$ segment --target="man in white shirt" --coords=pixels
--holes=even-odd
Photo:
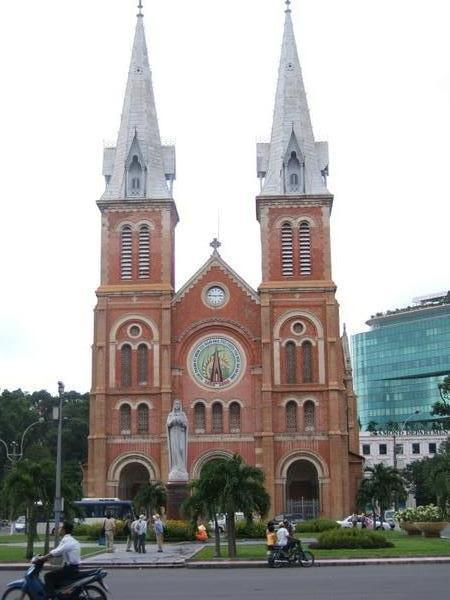
[[[138,522],[136,526],[136,531],[138,535],[138,548],[137,553],[146,553],[145,543],[147,531],[147,521],[145,515],[140,515]]]
[[[277,545],[281,547],[283,551],[284,550],[288,543],[289,536],[289,532],[285,526],[283,522],[280,522],[279,527],[277,531]]]
[[[58,546],[46,555],[39,558],[39,562],[43,563],[52,558],[61,556],[63,560],[63,568],[55,569],[45,575],[45,585],[49,599],[54,596],[56,588],[66,582],[70,583],[70,579],[75,579],[79,571],[79,566],[81,562],[80,555],[80,545],[78,541],[72,537],[73,527],[72,523],[65,521],[61,528],[61,535],[63,536]]]

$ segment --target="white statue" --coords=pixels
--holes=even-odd
[[[188,480],[189,476],[186,468],[187,462],[187,445],[188,423],[186,415],[182,409],[180,400],[175,400],[173,404],[173,409],[169,414],[167,420],[167,429],[169,456],[169,482],[184,482]]]

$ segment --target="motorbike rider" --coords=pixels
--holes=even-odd
[[[80,544],[72,535],[74,527],[72,523],[64,521],[61,527],[60,533],[63,536],[58,546],[46,555],[38,558],[35,563],[43,564],[48,560],[52,558],[62,556],[63,560],[63,564],[62,568],[52,570],[44,576],[47,593],[49,598],[54,597],[56,592],[56,588],[62,585],[76,579],[79,572],[79,566],[81,562],[80,555]]]
[[[285,527],[284,522],[280,522],[279,525],[277,532],[277,546],[279,546],[283,553],[286,549],[288,543],[289,537],[289,532],[287,528]]]

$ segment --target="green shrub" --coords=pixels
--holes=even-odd
[[[168,520],[164,525],[164,539],[167,541],[187,541],[195,539],[194,531],[191,524],[185,521]],[[100,536],[103,522],[93,524],[76,524],[74,532],[74,536],[84,536],[90,541],[97,541]],[[116,520],[116,530],[114,538],[117,541],[124,541],[126,537],[123,532],[124,522]],[[148,523],[147,539],[151,541],[155,541],[155,536],[152,523]]]
[[[382,533],[359,529],[340,528],[326,531],[320,534],[317,542],[310,544],[310,548],[325,549],[360,548],[387,548],[395,546],[392,542],[388,541]]]
[[[337,522],[330,519],[320,518],[305,521],[300,523],[297,523],[296,528],[296,533],[311,532],[315,532],[319,533],[330,530],[335,529],[340,529],[340,526]]]
[[[164,539],[167,541],[189,541],[195,539],[195,533],[193,529],[192,524],[186,521],[176,520],[168,520],[164,525]],[[149,529],[150,537],[154,539],[155,537],[153,527],[149,524]]]
[[[74,537],[81,536],[86,537],[90,541],[97,541],[100,536],[103,525],[103,522],[98,522],[100,523],[90,524],[81,523],[75,525],[74,532]],[[124,523],[120,520],[116,520],[116,531],[114,537],[115,540],[124,540],[127,538],[123,532]]]
[[[236,538],[241,539],[264,539],[266,535],[266,524],[261,521],[254,521],[250,522],[243,520],[245,521],[238,521],[236,524]]]

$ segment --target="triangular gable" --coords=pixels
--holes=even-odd
[[[260,299],[258,293],[241,278],[222,258],[217,252],[214,252],[205,264],[194,274],[192,278],[187,281],[174,296],[172,303],[180,302],[184,297],[197,283],[201,279],[214,267],[218,267],[234,281],[238,287],[258,304],[260,304]]]

